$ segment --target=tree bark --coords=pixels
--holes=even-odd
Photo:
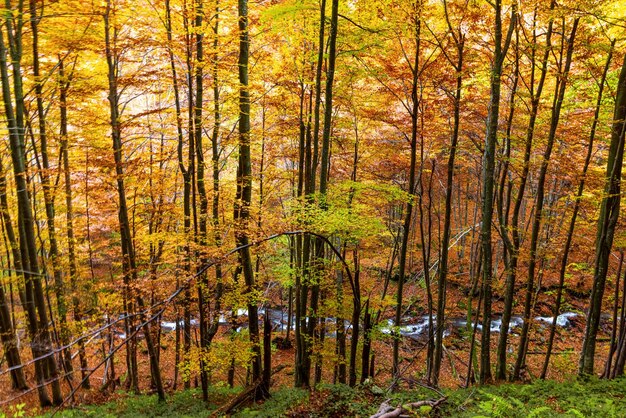
[[[537,181],[536,201],[535,205],[530,243],[530,255],[524,311],[524,319],[518,347],[518,354],[513,373],[513,379],[518,381],[522,369],[525,365],[532,310],[532,301],[536,279],[535,274],[537,259],[537,251],[542,220],[544,216],[543,211],[545,199],[545,181],[560,118],[560,113],[567,85],[567,79],[572,60],[573,46],[579,20],[575,18],[570,36],[567,42],[567,51],[564,65],[562,54],[559,64],[559,72],[555,88],[548,137],[548,142],[544,152]],[[547,35],[546,45],[549,49],[553,22],[551,19]]]
[[[41,406],[58,405],[63,401],[55,357],[52,353],[52,343],[49,333],[47,307],[39,266],[30,193],[28,190],[25,148],[24,99],[21,63],[22,55],[23,3],[19,3],[18,8],[14,9],[10,0],[5,0],[5,8],[12,13],[5,13],[5,23],[12,68],[13,94],[15,105],[13,105],[7,59],[7,44],[4,39],[4,33],[0,30],[0,76],[2,84],[2,92],[9,135],[9,142],[14,174],[18,204],[18,222],[20,263],[14,262],[24,275],[25,285],[25,307],[28,317],[32,353],[34,358],[46,356],[44,360],[35,361],[35,367],[39,398]],[[43,384],[46,379],[51,379],[52,397],[51,401]]]
[[[133,289],[131,284],[137,282],[137,270],[135,252],[130,225],[124,180],[125,176],[122,152],[122,133],[120,121],[119,96],[118,87],[119,65],[117,49],[117,29],[115,23],[111,24],[111,20],[114,16],[111,0],[107,0],[106,11],[104,15],[105,37],[105,48],[108,73],[108,94],[112,143],[117,178],[116,182],[119,202],[118,216],[121,240],[122,262],[126,300],[130,303],[135,300],[140,310],[144,309],[145,305],[141,296],[137,291]],[[152,339],[152,335],[149,322],[145,322],[144,315],[139,315],[140,322],[144,322],[143,329],[150,360],[152,378],[156,388],[159,400],[164,402],[165,394],[158,364],[156,351]],[[137,370],[132,370],[133,376],[129,376],[132,381],[132,386],[134,390],[138,391],[138,377]],[[132,364],[134,368],[137,360],[135,356]]]
[[[410,113],[411,121],[410,158],[408,190],[409,198],[406,204],[401,245],[399,256],[399,274],[394,322],[394,327],[399,328],[401,323],[403,292],[403,288],[406,272],[408,247],[414,202],[417,196],[414,196],[416,183],[416,169],[419,101],[418,94],[418,86],[420,55],[421,35],[421,19],[422,5],[419,1],[415,3],[416,9],[414,19],[415,37],[416,47],[413,59],[413,64],[409,63],[412,72],[411,93],[411,109]],[[392,375],[399,378],[399,354],[400,336],[398,331],[394,331],[392,359]]]
[[[616,92],[616,99],[606,173],[605,192],[601,207],[597,228],[596,247],[596,253],[594,267],[594,278],[587,316],[587,320],[579,365],[579,375],[591,375],[594,371],[595,349],[604,292],[610,252],[612,247],[616,224],[619,217],[620,202],[621,178],[624,149],[624,133],[626,126],[626,55],[620,72],[619,81]]]
[[[62,157],[64,181],[64,190],[66,206],[66,232],[68,244],[69,277],[70,287],[72,294],[72,309],[74,321],[78,323],[82,322],[82,310],[80,304],[80,300],[77,279],[78,281],[78,270],[76,256],[76,243],[74,231],[74,221],[73,198],[71,184],[71,171],[69,161],[68,126],[67,107],[67,97],[70,84],[70,76],[66,75],[64,62],[60,58],[59,64],[60,138],[60,145]],[[79,352],[79,360],[83,385],[84,389],[90,389],[90,384],[88,374],[88,365],[83,338],[78,342]]]
[[[252,362],[252,380],[256,382],[261,376],[261,352],[259,343],[258,302],[254,297],[255,281],[249,244],[249,228],[252,187],[251,153],[250,148],[251,141],[250,134],[250,97],[248,75],[249,51],[250,42],[248,28],[248,0],[238,0],[239,54],[238,62],[239,88],[239,121],[238,125],[239,135],[239,156],[237,174],[237,187],[234,207],[235,237],[237,246],[242,247],[239,251],[239,257],[245,283],[244,293],[247,297],[250,340],[252,344],[253,355]],[[264,388],[255,396],[262,397],[267,397],[269,388]]]
[[[438,387],[443,351],[443,335],[445,327],[445,315],[448,267],[448,249],[451,231],[452,209],[453,183],[456,152],[458,144],[460,120],[461,97],[463,82],[463,65],[465,37],[460,28],[455,32],[452,28],[448,14],[445,0],[444,4],[447,26],[456,46],[457,54],[457,63],[450,62],[456,74],[456,88],[453,96],[454,114],[453,128],[447,166],[447,175],[443,235],[440,252],[438,277],[436,326],[435,333],[435,346],[432,376],[432,384]]]
[[[481,340],[480,373],[479,380],[481,385],[490,381],[492,377],[490,365],[490,342],[491,306],[493,273],[491,236],[494,189],[495,148],[497,137],[501,88],[501,79],[503,63],[511,41],[511,37],[516,23],[516,3],[512,5],[511,17],[507,34],[503,45],[502,32],[502,0],[496,0],[494,5],[495,11],[495,47],[490,79],[491,91],[484,152],[482,180],[483,184],[482,195],[482,213],[481,236],[482,260],[483,325]]]
[[[593,152],[596,129],[602,104],[603,93],[607,75],[612,58],[615,42],[613,39],[600,81],[594,116],[590,132],[588,145],[585,160],[580,176],[577,193],[574,199],[574,207],[568,229],[566,241],[564,245],[559,274],[559,283],[557,291],[553,319],[550,328],[550,332],[546,351],[546,355],[542,369],[541,376],[542,380],[546,378],[556,330],[556,322],[561,309],[562,297],[569,257],[569,253],[572,243],[577,218],[580,208],[581,198],[583,194],[587,173]]]
[[[9,308],[9,302],[6,296],[4,285],[0,285],[0,338],[3,344],[4,352],[8,367],[14,369],[10,372],[12,389],[23,390],[28,389],[19,350],[14,326]],[[17,263],[19,263],[19,257],[18,246],[9,213],[7,199],[6,175],[0,158],[0,210],[2,214],[2,218],[3,226],[11,247],[14,261],[14,266],[17,271]],[[10,280],[14,275],[9,275]]]
[[[39,172],[43,191],[49,243],[49,253],[54,282],[54,288],[57,305],[57,313],[60,324],[60,341],[63,346],[67,346],[70,339],[67,323],[67,305],[65,295],[65,288],[61,271],[59,267],[59,253],[56,235],[55,218],[54,195],[50,181],[50,167],[48,155],[48,143],[43,96],[43,81],[40,73],[39,62],[39,34],[38,27],[39,19],[36,0],[29,0],[30,24],[32,33],[33,75],[35,82],[34,88],[36,99],[36,109],[38,124],[39,141],[41,156],[41,164]],[[67,349],[63,349],[61,359],[64,369],[71,380],[72,373],[71,352]]]

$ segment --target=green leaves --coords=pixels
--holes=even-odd
[[[409,200],[409,195],[396,186],[383,185],[370,183],[358,183],[347,181],[332,186],[322,203],[321,196],[315,195],[305,202],[294,200],[290,208],[291,213],[299,228],[324,235],[337,237],[342,241],[354,244],[362,240],[385,236],[388,232],[385,226],[385,222],[387,214],[386,208],[403,203]]]

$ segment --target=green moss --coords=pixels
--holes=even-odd
[[[450,392],[450,399],[442,409],[443,416],[466,417],[509,417],[513,418],[540,417],[621,417],[626,409],[626,379],[607,380],[591,379],[585,382],[575,380],[566,382],[540,381],[527,385],[505,384],[497,386],[488,386],[477,389],[459,390]]]
[[[425,407],[412,413],[417,417],[451,417],[460,418],[499,417],[516,418],[539,417],[544,418],[561,417],[565,418],[590,417],[623,417],[626,410],[626,379],[602,380],[593,378],[588,380],[574,380],[566,382],[538,381],[532,384],[506,384],[445,391],[447,400],[437,412]],[[424,388],[387,394],[371,390],[370,386],[351,388],[345,385],[324,385],[319,386],[311,393],[303,389],[281,388],[272,393],[272,397],[263,403],[250,405],[234,413],[233,417],[308,417],[312,418],[335,417],[365,417],[375,413],[381,403],[387,399],[391,405],[396,405],[439,397],[435,392]],[[58,416],[67,418],[82,417],[205,417],[239,391],[217,386],[211,388],[208,405],[202,402],[201,393],[197,390],[181,391],[168,397],[166,403],[159,403],[156,396],[137,396],[129,395],[103,405],[94,405],[62,411]]]
[[[213,410],[226,401],[229,397],[234,395],[237,391],[228,388],[216,386],[211,388],[209,395],[209,405],[205,404],[202,400],[202,393],[196,389],[178,392],[167,397],[166,402],[159,402],[156,395],[135,395],[129,394],[117,400],[101,405],[91,405],[73,409],[66,409],[55,415],[64,418],[86,417],[109,418],[117,417],[126,418],[153,417],[203,417],[208,415],[208,411]]]

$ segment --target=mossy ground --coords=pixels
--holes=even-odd
[[[541,381],[526,385],[508,384],[444,391],[448,399],[438,411],[431,411],[427,407],[413,413],[417,417],[505,417],[509,418],[544,417],[626,417],[626,378],[611,381],[592,379],[586,381],[574,380],[565,382]],[[271,398],[263,403],[253,404],[236,411],[234,417],[366,417],[376,412],[380,403],[387,399],[393,405],[421,400],[439,398],[437,394],[427,389],[408,390],[386,395],[378,386],[370,385],[353,388],[342,385],[321,385],[312,393],[300,389],[284,388],[274,391]],[[116,401],[60,411],[56,416],[65,418],[84,417],[118,417],[127,418],[150,417],[205,417],[236,394],[239,390],[222,387],[212,387],[209,404],[205,405],[201,399],[201,393],[196,389],[178,392],[169,396],[165,403],[159,403],[155,396],[135,396],[121,395]]]

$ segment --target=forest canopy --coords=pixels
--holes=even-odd
[[[607,379],[623,375],[626,358],[626,243],[620,199],[626,123],[626,3],[622,0],[549,1],[455,0],[278,0],[253,2],[224,0],[6,0],[0,12],[0,137],[0,343],[0,406],[26,402],[48,406],[69,405],[80,392],[153,391],[163,400],[167,392],[201,386],[205,401],[212,385],[247,386],[236,400],[268,398],[272,382],[309,389],[322,382],[353,385],[373,381],[392,390],[417,382],[435,388],[595,374]]]

